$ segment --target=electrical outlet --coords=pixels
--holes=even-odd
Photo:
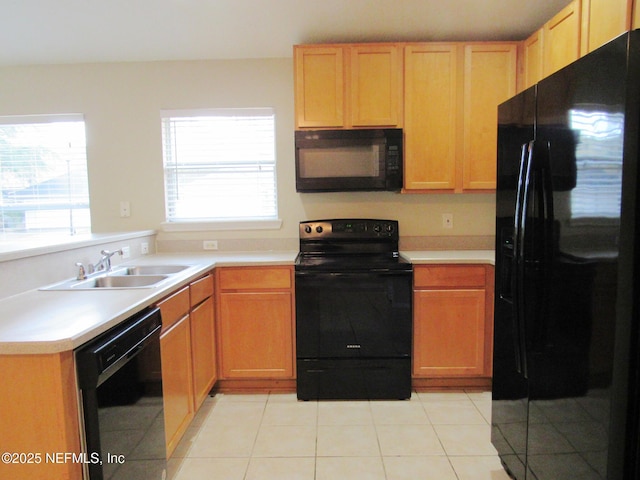
[[[130,207],[130,202],[128,201],[120,201],[120,217],[125,218],[130,217],[131,212]]]
[[[218,248],[218,242],[215,240],[207,240],[203,241],[203,249],[206,250],[217,250]]]
[[[125,259],[130,258],[131,254],[130,253],[130,246],[126,245],[128,246],[123,246],[121,249],[123,253],[122,254],[122,258]]]
[[[149,244],[146,242],[142,242],[141,245],[141,254],[144,255],[149,254]]]
[[[452,229],[453,227],[453,214],[449,213],[445,213],[443,214],[442,215],[442,224],[443,228],[448,229]]]

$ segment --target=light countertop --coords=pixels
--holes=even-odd
[[[48,354],[73,350],[143,309],[216,267],[235,266],[293,265],[297,254],[293,251],[270,251],[266,252],[220,252],[204,254],[159,254],[136,258],[122,264],[190,265],[188,269],[172,276],[171,280],[150,288],[106,290],[102,289],[77,291],[61,290],[32,290],[0,300],[0,354]],[[401,255],[415,264],[484,263],[494,264],[493,250],[462,250],[458,251],[402,251]]]
[[[424,264],[486,264],[495,265],[495,256],[493,250],[430,250],[428,251],[401,251],[400,255],[415,265]]]
[[[187,265],[193,267],[172,276],[171,280],[156,287],[132,289],[60,290],[32,290],[0,300],[0,354],[46,354],[72,350],[83,344],[146,307],[153,304],[175,290],[195,279],[217,266],[252,265],[293,265],[297,252],[236,252],[232,253],[200,254],[160,254],[136,258],[126,264]]]

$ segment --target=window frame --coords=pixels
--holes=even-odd
[[[277,160],[277,134],[276,109],[272,107],[229,107],[225,108],[170,109],[161,110],[162,154],[164,196],[165,206],[165,220],[160,224],[163,231],[194,231],[217,230],[250,230],[277,229],[281,227],[282,221],[279,217]],[[170,218],[169,213],[168,182],[167,173],[172,166],[168,166],[166,149],[170,141],[174,146],[176,141],[166,140],[167,123],[174,119],[185,119],[201,117],[212,117],[253,116],[272,117],[273,136],[271,140],[273,145],[273,159],[271,164],[273,169],[273,193],[274,211],[273,216],[210,217],[186,218],[182,217]],[[204,165],[216,165],[215,161]]]
[[[84,197],[79,197],[83,202],[78,204],[78,198],[69,196],[68,209],[70,218],[77,218],[78,213],[82,215],[88,215],[88,226],[82,222],[75,229],[73,219],[68,226],[51,228],[39,226],[30,231],[18,232],[5,232],[0,230],[0,239],[7,249],[12,243],[17,245],[26,242],[30,244],[47,241],[59,242],[72,241],[76,238],[91,235],[92,231],[91,214],[91,202],[89,188],[88,161],[86,119],[82,113],[62,113],[54,114],[0,115],[0,126],[46,125],[64,123],[82,123],[84,131],[84,138],[81,145],[72,147],[72,154],[84,159],[84,170],[79,178],[75,170],[70,179],[86,179],[86,185],[74,186],[72,190],[86,190],[86,208],[80,208],[84,203]],[[45,195],[39,198],[40,203],[33,208],[29,208],[25,211],[35,211],[46,210],[47,204],[55,206],[57,203],[49,203],[55,198]],[[72,173],[68,170],[71,163],[67,162],[67,172]],[[71,191],[66,194],[72,195]],[[32,146],[28,148],[38,148]]]

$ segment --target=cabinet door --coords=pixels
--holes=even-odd
[[[464,290],[418,290],[414,292],[414,336],[413,375],[420,377],[480,376],[485,374],[485,289],[466,289]]]
[[[163,332],[168,330],[171,326],[188,314],[190,307],[190,298],[189,287],[185,287],[180,290],[172,294],[158,303],[162,316]]]
[[[399,47],[392,45],[373,45],[354,46],[349,48],[350,56],[350,92],[351,126],[399,126],[401,117],[399,111],[402,98],[401,68],[399,51]]]
[[[296,127],[343,127],[345,122],[344,109],[344,70],[343,47],[339,46],[329,47],[296,46],[294,50],[295,56],[295,93]]]
[[[160,339],[162,363],[163,393],[164,401],[165,432],[167,449],[167,456],[171,455],[194,416],[194,406],[192,380],[192,368],[190,334],[189,316],[185,316],[162,335]]]
[[[191,340],[193,367],[193,382],[196,411],[204,400],[215,382],[216,378],[214,323],[214,310],[212,297],[207,299],[191,311],[190,317],[191,327]]]
[[[544,54],[543,73],[545,77],[578,59],[580,50],[580,4],[579,0],[574,0],[544,25]]]
[[[455,44],[423,44],[405,46],[405,119],[404,123],[405,143],[405,174],[404,187],[409,190],[434,189],[451,190],[455,188],[456,174],[456,123],[458,108],[458,70],[457,66],[458,48]]]
[[[79,426],[78,395],[76,380],[76,367],[72,350],[58,353],[28,354],[0,354],[0,389],[0,450],[12,459],[19,454],[20,463],[10,463],[4,456],[0,466],[0,479],[18,480],[53,479],[82,480],[82,462],[70,460],[57,462],[46,461],[46,455],[55,452],[67,452],[79,458],[83,450],[80,444]],[[30,452],[42,455],[41,461],[36,463]]]
[[[523,45],[524,67],[524,89],[525,89],[535,84],[543,78],[543,73],[542,69],[543,65],[543,30],[541,29],[532,34],[529,38],[525,40]]]
[[[463,190],[489,189],[496,189],[497,122],[497,106],[514,95],[516,90],[516,64],[517,50],[515,42],[505,44],[472,44],[465,46],[464,97],[464,131],[463,166]]]
[[[290,292],[238,292],[238,293],[220,293],[220,307],[219,330],[221,350],[221,376],[226,379],[239,378],[293,378],[292,299]]]
[[[628,30],[631,24],[632,0],[582,0],[582,42],[581,53],[584,55],[594,50],[605,43]]]

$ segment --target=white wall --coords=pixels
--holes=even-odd
[[[297,239],[297,222],[308,219],[343,217],[399,218],[402,236],[492,236],[494,232],[494,196],[486,194],[468,195],[404,195],[392,193],[353,193],[299,194],[295,192],[293,134],[293,71],[292,58],[281,59],[130,63],[37,66],[0,68],[0,115],[21,114],[84,113],[87,127],[90,194],[93,232],[106,232],[157,229],[164,218],[164,210],[160,110],[209,107],[253,107],[270,106],[275,108],[277,127],[277,162],[279,206],[282,228],[276,231],[239,231],[162,234],[163,239],[237,238]],[[444,230],[441,224],[441,213],[454,213],[454,230]],[[119,203],[122,199],[131,202],[131,217],[119,218]]]

